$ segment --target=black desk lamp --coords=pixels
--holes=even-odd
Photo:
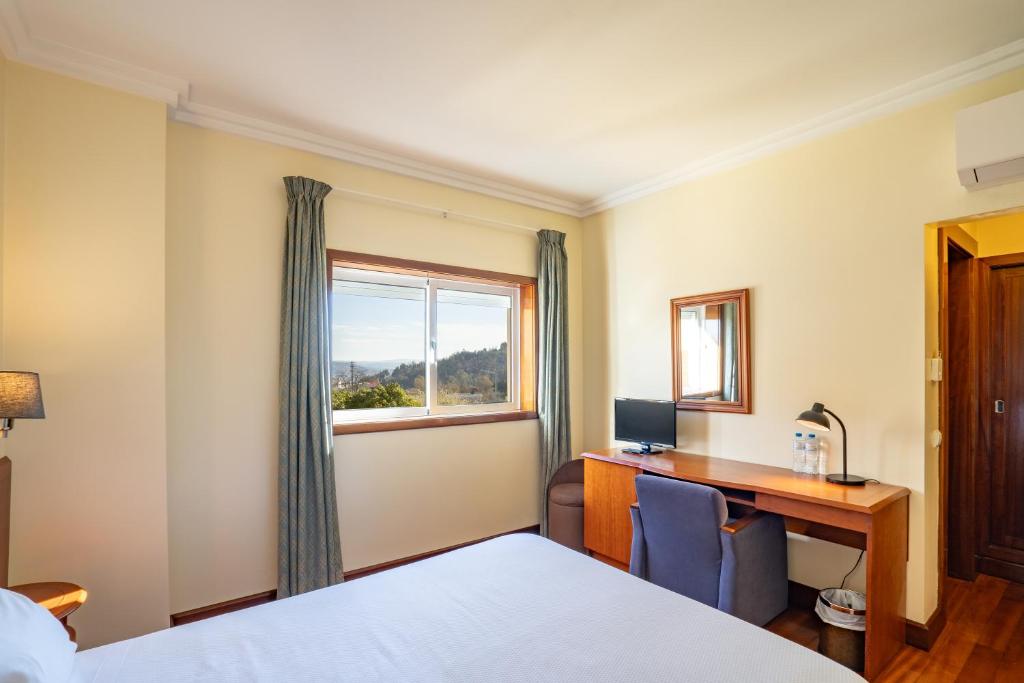
[[[866,484],[867,479],[856,475],[847,475],[847,437],[845,425],[837,415],[820,403],[814,403],[811,409],[801,413],[796,420],[797,424],[813,429],[817,428],[827,432],[831,430],[830,421],[826,414],[830,415],[838,421],[842,429],[843,437],[843,469],[842,474],[830,474],[826,476],[827,481],[838,484],[859,486]]]

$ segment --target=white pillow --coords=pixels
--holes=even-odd
[[[0,683],[64,683],[70,679],[74,663],[75,644],[71,641],[63,625],[45,609],[24,596],[5,589],[0,589]]]

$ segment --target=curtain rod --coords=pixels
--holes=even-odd
[[[507,230],[536,233],[543,228],[496,220],[436,207],[424,205],[399,199],[378,195],[341,187],[334,187],[333,191],[352,197],[375,203],[387,204],[422,212],[438,215],[445,219],[453,218],[468,222],[474,222],[496,227]]]

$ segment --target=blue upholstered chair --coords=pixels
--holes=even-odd
[[[726,502],[722,492],[710,487],[658,476],[640,475],[635,480],[638,503],[631,508],[633,527],[630,573],[761,627],[787,608],[788,600],[787,549],[784,521],[780,516],[759,512],[729,522]]]

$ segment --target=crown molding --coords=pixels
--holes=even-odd
[[[173,107],[189,97],[189,83],[185,80],[169,76],[55,42],[34,37],[29,32],[22,18],[15,0],[0,0],[0,48],[8,59],[53,72],[164,102]]]
[[[290,147],[369,167],[499,198],[580,218],[580,203],[571,200],[533,191],[492,179],[449,169],[322,135],[238,114],[206,105],[186,101],[169,112],[173,120],[231,133]]]
[[[321,155],[563,214],[580,217],[580,202],[564,197],[534,191],[484,176],[458,171],[318,134],[200,104],[190,100],[190,83],[185,80],[32,36],[19,11],[16,0],[0,0],[0,49],[8,59],[53,72],[166,103],[171,119],[316,153]]]
[[[633,185],[604,195],[584,204],[581,208],[585,217],[693,180],[727,170],[800,144],[899,112],[957,89],[1024,65],[1024,38],[899,86],[728,150],[718,153]]]
[[[335,138],[192,102],[189,81],[32,36],[21,17],[16,0],[0,0],[0,49],[7,59],[167,103],[170,119],[307,151],[357,164],[576,217],[585,217],[687,182],[733,168],[780,151],[902,110],[1006,71],[1024,66],[1024,38],[860,101],[610,193],[582,202],[567,197],[534,191],[490,177],[459,171]]]

